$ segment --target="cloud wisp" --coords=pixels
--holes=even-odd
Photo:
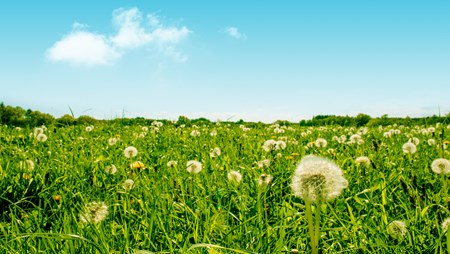
[[[234,27],[227,27],[225,30],[226,33],[231,37],[235,39],[245,39],[247,38],[246,34],[241,33],[238,28]]]
[[[176,49],[175,45],[186,39],[193,32],[186,27],[164,26],[156,15],[149,14],[144,18],[143,14],[137,8],[125,9],[121,8],[113,11],[112,20],[117,30],[115,34],[109,36],[88,31],[86,26],[75,21],[71,32],[55,43],[47,50],[46,55],[47,59],[57,62],[66,62],[78,65],[92,66],[99,65],[110,65],[122,57],[129,50],[146,46],[155,48],[160,51],[162,55],[177,62],[183,62],[187,60],[187,56]]]

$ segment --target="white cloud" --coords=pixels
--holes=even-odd
[[[110,64],[122,56],[128,50],[145,46],[154,47],[162,53],[161,55],[170,58],[177,62],[184,62],[188,59],[185,54],[177,50],[174,45],[186,38],[193,32],[186,27],[164,26],[156,15],[151,14],[147,15],[147,23],[143,23],[143,15],[137,8],[125,9],[121,8],[113,11],[112,21],[118,31],[114,34],[109,36],[92,33],[84,30],[88,27],[77,22],[73,23],[73,29],[71,33],[55,43],[51,48],[47,50],[47,58],[53,61],[64,61],[87,66]]]
[[[246,35],[241,33],[238,29],[239,28],[233,27],[227,27],[225,30],[226,33],[230,36],[236,39],[246,39]]]
[[[47,52],[48,59],[55,61],[64,61],[76,64],[92,66],[93,65],[107,65],[112,63],[116,59],[120,57],[120,55],[108,42],[104,36],[84,31],[75,31],[54,44]]]

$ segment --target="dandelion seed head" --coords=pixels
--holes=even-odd
[[[432,162],[431,167],[432,171],[436,173],[437,174],[449,174],[450,172],[450,161],[446,159],[442,158],[438,158],[440,159],[436,159]]]
[[[84,129],[88,132],[91,132],[94,128],[94,126],[90,125],[92,126],[88,126]]]
[[[45,142],[47,140],[47,136],[45,134],[41,133],[37,135],[36,138],[39,142]]]
[[[358,166],[362,166],[360,165],[366,166],[370,166],[371,162],[369,158],[365,156],[360,156],[355,159],[355,164]]]
[[[402,240],[406,234],[407,232],[406,226],[404,222],[403,221],[395,220],[397,221],[392,221],[387,227],[387,232],[391,237],[395,239]]]
[[[87,204],[86,204],[83,211],[80,215],[80,221],[83,223],[91,223],[96,224],[104,220],[106,217],[108,213],[108,206],[103,202],[91,202]]]
[[[403,152],[409,154],[414,154],[417,150],[417,148],[415,144],[411,142],[406,142],[402,147]]]
[[[210,152],[210,157],[212,157],[212,158],[220,156],[221,152],[220,148],[218,147],[214,147],[216,148],[212,148]]]
[[[327,142],[326,139],[322,138],[318,138],[315,142],[315,146],[321,148],[322,148],[327,146]]]
[[[113,137],[112,139],[111,137],[108,141],[109,146],[112,146],[116,144],[118,140],[117,138]]]
[[[187,166],[186,170],[190,173],[194,173],[195,174],[199,173],[202,169],[202,164],[199,162],[195,160],[191,160],[187,162],[186,166]]]
[[[237,171],[231,170],[233,171],[230,171],[227,175],[229,181],[233,182],[240,183],[242,179],[242,175]]]
[[[40,127],[34,129],[34,135],[36,138],[39,134],[43,134],[44,132],[43,128],[38,128]]]
[[[111,174],[115,174],[117,170],[116,166],[114,164],[110,164],[112,165],[106,167],[105,170],[106,173]]]
[[[447,218],[443,221],[441,225],[444,232],[447,233],[449,225],[450,225],[450,217]]]
[[[131,179],[127,179],[127,181],[126,179],[122,185],[122,188],[126,191],[128,192],[129,191],[133,188],[134,184],[134,181]]]
[[[258,179],[258,185],[269,185],[272,181],[272,176],[268,174],[261,174]]]
[[[410,138],[408,142],[410,142],[417,146],[418,144],[419,146],[420,141],[417,137],[413,137],[411,138]]]
[[[132,146],[128,146],[130,147],[125,148],[124,153],[125,157],[130,158],[134,157],[136,156],[138,152],[136,148]]]
[[[172,160],[168,162],[167,163],[167,167],[170,167],[168,168],[172,167],[176,167],[178,163],[177,161]]]
[[[308,155],[303,158],[297,168],[292,179],[292,183],[291,185],[294,195],[301,198],[315,203],[317,202],[330,200],[335,198],[341,194],[342,190],[348,186],[348,181],[343,177],[342,169],[333,162],[331,160],[313,155]]]

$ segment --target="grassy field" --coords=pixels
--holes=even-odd
[[[125,126],[107,123],[90,126],[49,127],[41,129],[23,129],[6,126],[0,126],[0,253],[311,253],[311,248],[304,200],[294,195],[291,186],[293,174],[303,157],[312,154],[330,159],[341,168],[348,185],[339,196],[312,208],[314,213],[321,212],[319,249],[321,253],[445,253],[449,247],[442,224],[449,216],[448,175],[433,172],[432,163],[437,159],[450,157],[447,146],[450,139],[450,130],[448,125],[426,126],[391,126],[379,128],[306,127],[269,125],[212,124],[196,126],[180,126],[170,123],[163,124],[156,122],[148,126]]]

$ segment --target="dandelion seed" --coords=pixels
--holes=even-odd
[[[417,150],[417,149],[416,145],[411,142],[408,141],[408,142],[403,145],[402,148],[403,152],[409,154],[414,154]]]
[[[227,175],[229,181],[233,182],[240,183],[240,182],[242,179],[242,175],[237,171],[231,170],[233,171],[230,171]]]
[[[134,157],[136,156],[138,152],[136,148],[132,146],[128,146],[130,147],[125,148],[124,153],[125,157],[130,158]]]
[[[116,166],[112,164],[111,165],[106,167],[105,170],[106,173],[111,174],[115,174],[117,170]]]
[[[186,170],[190,173],[194,173],[195,174],[199,173],[202,169],[202,164],[199,162],[195,160],[191,160],[187,162],[187,166]]]
[[[106,217],[108,213],[108,206],[103,202],[91,202],[87,204],[86,204],[84,209],[82,213],[80,215],[80,221],[83,223],[91,223],[96,224],[104,220]]]
[[[316,147],[321,148],[326,147],[327,145],[327,141],[325,140],[327,139],[319,138],[314,142]]]
[[[36,138],[39,142],[45,142],[47,140],[47,136],[45,134],[41,133],[37,135]]]
[[[214,158],[215,157],[220,156],[221,152],[220,148],[218,147],[216,147],[212,149],[211,148],[210,157]]]
[[[450,172],[450,161],[446,159],[442,158],[438,158],[440,159],[436,159],[432,162],[431,167],[432,171],[436,173],[437,174],[449,174]]]
[[[387,232],[391,237],[395,239],[402,240],[406,234],[407,232],[406,226],[404,222],[396,220],[397,221],[392,221],[387,227]]]
[[[364,165],[365,166],[370,166],[371,164],[371,162],[369,158],[365,156],[360,156],[355,159],[355,164],[358,166]]]
[[[441,225],[444,232],[447,233],[449,225],[450,225],[450,217],[448,218],[447,218],[443,221]]]
[[[259,178],[258,179],[258,185],[269,185],[272,181],[272,176],[268,174],[261,174]]]
[[[177,161],[172,160],[167,163],[167,167],[171,168],[172,167],[176,167],[178,163]]]
[[[132,189],[134,185],[134,181],[131,179],[127,179],[127,181],[126,179],[122,185],[122,187],[125,191],[129,192]]]
[[[316,203],[321,201],[325,201],[333,199],[341,194],[342,190],[348,186],[348,181],[343,177],[342,169],[333,162],[331,160],[313,155],[308,155],[303,158],[297,168],[292,179],[292,183],[291,186],[295,196]]]

